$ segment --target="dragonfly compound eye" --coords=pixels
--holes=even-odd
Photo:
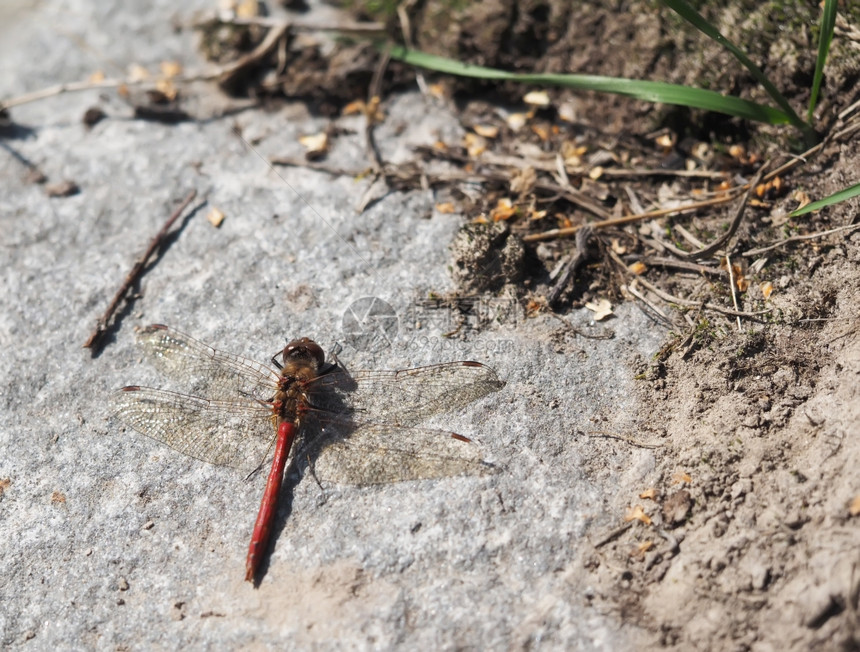
[[[283,355],[284,365],[290,361],[301,360],[312,360],[319,366],[323,365],[325,361],[325,355],[321,347],[315,342],[308,338],[302,338],[291,342],[284,348]]]

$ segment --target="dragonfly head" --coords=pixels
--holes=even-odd
[[[285,367],[293,363],[304,361],[312,361],[318,368],[323,366],[325,362],[325,355],[323,350],[317,343],[307,337],[291,341],[283,350],[283,362]]]

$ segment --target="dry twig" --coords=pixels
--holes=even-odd
[[[547,296],[547,302],[551,309],[555,307],[563,292],[574,277],[579,269],[588,257],[588,253],[587,249],[588,241],[592,234],[592,230],[586,226],[577,233],[576,240],[576,249],[564,266],[554,286]]]
[[[769,164],[765,163],[759,170],[753,179],[748,185],[747,191],[744,196],[727,231],[720,237],[711,244],[693,252],[685,252],[668,243],[661,243],[666,250],[683,259],[690,260],[695,260],[708,257],[714,254],[722,248],[734,235],[742,220],[748,200],[754,190],[759,185]]]
[[[773,311],[770,309],[762,311],[746,312],[724,308],[720,306],[710,303],[701,301],[695,301],[679,298],[661,290],[652,284],[641,278],[636,278],[637,282],[641,284],[660,298],[669,303],[673,303],[680,306],[698,308],[709,310],[722,314],[732,316],[738,316],[748,318],[755,318]]]
[[[644,443],[632,438],[605,431],[589,431],[585,433],[590,436],[607,438],[620,440],[628,443],[634,446],[647,449],[656,449],[661,448],[664,444],[652,444]]]
[[[735,310],[738,311],[739,307],[737,299],[734,275],[730,258],[730,257],[727,253],[725,257],[728,272],[731,294]],[[740,332],[742,328],[740,315],[736,316],[738,331]]]
[[[170,216],[150,243],[145,253],[137,260],[103,315],[99,318],[95,329],[83,346],[97,351],[100,341],[112,325],[111,320],[120,303],[126,296],[128,292],[139,279],[153,255],[157,252],[168,235],[171,227],[182,214],[187,206],[196,198],[196,190],[192,190]]]
[[[815,239],[838,233],[844,233],[847,235],[859,229],[860,229],[860,224],[852,224],[812,234],[800,236],[792,236],[780,241],[774,243],[765,247],[749,250],[740,254],[745,257],[751,257],[759,255],[794,242],[800,242]]]

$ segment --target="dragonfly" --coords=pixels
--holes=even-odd
[[[468,437],[449,431],[415,427],[430,416],[459,409],[505,386],[492,368],[478,362],[460,361],[408,369],[384,371],[368,370],[347,371],[336,358],[328,363],[321,347],[308,337],[291,341],[271,359],[271,366],[223,352],[165,325],[154,324],[138,330],[137,341],[148,361],[165,375],[184,385],[185,393],[135,385],[125,386],[114,395],[115,416],[134,430],[195,459],[252,473],[262,468],[270,453],[272,462],[248,550],[245,579],[254,583],[270,538],[285,470],[298,460],[306,460],[314,477],[359,486],[461,475],[482,475],[498,469],[484,460],[480,447]]]

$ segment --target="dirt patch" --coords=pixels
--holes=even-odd
[[[736,317],[671,307],[655,299],[679,333],[654,360],[640,361],[641,433],[659,434],[662,445],[648,486],[622,488],[611,508],[632,520],[584,554],[582,562],[598,608],[614,610],[622,621],[647,631],[641,649],[859,649],[860,517],[856,515],[860,478],[860,232],[799,242],[756,254],[755,249],[791,236],[851,225],[857,218],[856,200],[818,214],[790,220],[784,218],[796,205],[789,188],[821,197],[857,181],[858,149],[845,140],[828,145],[811,164],[782,176],[783,189],[763,188],[726,250],[738,263],[730,279],[726,261],[721,271],[655,265],[647,240],[668,233],[677,245],[691,231],[705,244],[724,232],[737,203],[688,218],[662,219],[638,230],[627,228],[595,236],[593,260],[567,298],[575,306],[596,295],[624,295],[631,279],[606,262],[612,249],[627,263],[652,257],[644,277],[674,296],[731,305],[733,293],[745,312],[771,310],[767,315]],[[573,10],[562,3],[529,2],[510,7],[484,4],[472,21],[436,20],[437,34],[427,33],[418,47],[508,69],[576,71],[700,84],[702,79],[756,100],[765,99],[724,52],[680,30],[675,20],[653,9],[613,13],[589,2]],[[683,138],[743,144],[746,152],[730,164],[717,146],[705,167],[751,174],[765,157],[777,155],[779,147],[759,145],[775,131],[748,128],[728,120],[668,109],[662,112],[633,101],[585,95],[576,97],[580,130],[577,138],[591,150],[609,134],[621,135],[607,151],[625,161],[659,168],[674,156],[689,160],[693,146]],[[768,73],[795,104],[804,101],[814,54],[808,32],[780,40],[760,27],[768,22],[760,7],[748,13],[736,6],[723,15],[723,29],[767,62]],[[697,184],[678,179],[626,180],[624,187],[604,178],[592,185],[583,177],[578,185],[609,212],[631,192],[656,202],[674,191],[694,193]],[[852,87],[858,71],[856,63],[832,67],[828,99],[822,105],[823,129],[832,121],[840,92]],[[531,274],[538,295],[552,283],[551,266],[569,254],[571,241],[555,242],[532,249],[546,263],[547,275]],[[663,153],[643,147],[648,131],[668,126],[675,145]],[[529,152],[522,138],[512,137],[492,152]],[[509,189],[502,188],[474,210],[492,216],[495,202]],[[481,111],[471,99],[465,106],[474,124],[481,122]],[[555,153],[551,138],[534,144]],[[837,46],[843,51],[852,49],[850,37]],[[515,219],[514,233],[527,233]]]

